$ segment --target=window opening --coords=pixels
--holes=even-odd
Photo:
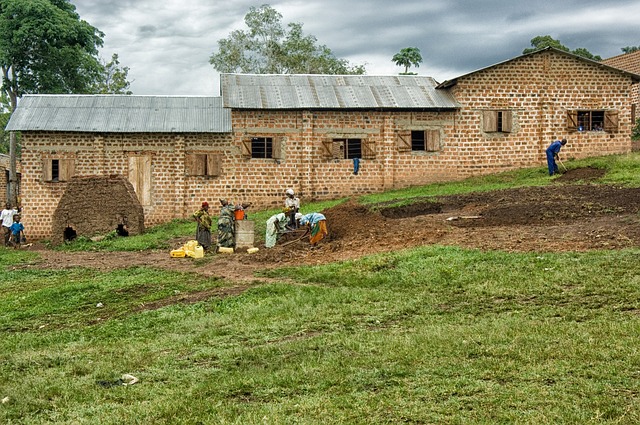
[[[273,138],[269,137],[255,137],[251,139],[251,158],[273,158]]]
[[[334,157],[344,159],[362,158],[362,139],[334,139],[333,141],[336,149],[334,149]]]
[[[60,164],[58,159],[55,159],[51,160],[51,181],[56,182],[58,182],[60,178]]]
[[[605,111],[578,111],[578,123],[578,131],[599,131],[603,130],[605,117]]]

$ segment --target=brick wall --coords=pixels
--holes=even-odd
[[[10,156],[5,154],[0,154],[0,192],[1,196],[0,202],[3,209],[8,200],[9,202],[9,195],[8,190],[9,184]],[[19,160],[16,164],[17,181],[17,194],[20,195],[21,166]]]
[[[618,72],[550,51],[535,55],[525,56],[460,79],[452,90],[457,100],[464,105],[456,117],[456,137],[460,148],[459,171],[461,175],[472,175],[544,163],[544,150],[554,139],[567,137],[569,144],[562,149],[565,158],[577,158],[627,152],[631,150],[631,127],[632,82],[630,78]],[[578,132],[569,130],[567,124],[567,110],[606,110],[618,112],[619,127],[617,131],[605,132],[586,131]],[[482,131],[482,111],[502,108],[513,112],[513,131],[509,133],[487,133]]]
[[[190,216],[205,199],[217,208],[216,199],[226,198],[236,202],[252,202],[256,208],[281,206],[285,188],[294,188],[304,202],[367,194],[384,190],[451,180],[523,167],[545,165],[544,150],[556,137],[567,137],[570,143],[562,150],[564,158],[581,158],[598,155],[630,152],[631,146],[631,78],[614,71],[551,51],[521,57],[459,78],[451,89],[462,107],[459,111],[347,110],[232,110],[233,134],[107,134],[23,132],[22,148],[24,224],[35,239],[51,237],[51,217],[68,183],[44,181],[43,164],[53,159],[72,160],[76,176],[121,174],[127,176],[134,186],[144,208],[146,226]],[[566,111],[577,109],[617,111],[618,130],[603,132],[568,132]],[[353,174],[353,160],[325,157],[323,143],[342,138],[360,139],[373,146],[374,155],[362,159],[358,175]],[[246,158],[242,146],[252,137],[270,137],[282,144],[281,159]],[[399,138],[414,130],[430,130],[439,136],[440,148],[433,152],[399,149]],[[187,171],[186,160],[190,154],[215,154],[220,160],[217,176],[197,176]],[[512,119],[510,132],[486,132],[484,112],[493,110],[508,111]]]
[[[8,199],[8,180],[9,160],[9,156],[2,154],[0,154],[0,193],[2,196],[0,199],[0,205],[3,209],[5,206],[5,204]]]

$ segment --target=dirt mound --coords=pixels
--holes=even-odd
[[[590,181],[598,179],[606,174],[606,170],[590,167],[583,167],[585,168],[580,168],[568,170],[555,179],[554,182],[562,182],[560,183],[583,181]]]
[[[301,233],[284,236],[274,248],[266,249],[259,245],[260,249],[256,254],[243,253],[208,255],[202,262],[188,259],[171,259],[168,252],[112,253],[66,253],[43,251],[44,267],[60,267],[81,266],[105,269],[144,265],[192,272],[245,282],[257,280],[253,274],[256,270],[289,265],[309,265],[348,260],[371,254],[397,251],[402,249],[434,244],[458,246],[469,248],[527,252],[585,251],[596,249],[615,249],[640,246],[640,189],[588,184],[556,184],[544,187],[528,187],[488,192],[480,192],[421,200],[411,205],[393,207],[393,203],[368,207],[351,200],[321,212],[327,217],[329,236],[314,248],[310,247],[307,236],[300,239]],[[584,180],[586,176],[600,175],[601,170],[587,169],[583,171],[572,170]]]

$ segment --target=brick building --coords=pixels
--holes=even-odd
[[[263,207],[281,205],[284,189],[293,187],[305,201],[357,195],[544,164],[544,150],[557,136],[570,139],[563,154],[577,158],[631,151],[632,90],[640,80],[639,75],[548,47],[438,84],[427,76],[221,75],[221,98],[180,98],[137,96],[25,96],[6,128],[22,131],[22,187],[25,222],[33,238],[51,238],[53,214],[72,176],[127,175],[144,210],[144,225],[151,225],[192,214],[202,200],[230,199]],[[604,130],[593,131],[597,124]]]
[[[640,74],[640,50],[634,52],[620,55],[609,58],[602,61],[606,65],[621,69],[634,74]],[[634,84],[632,90],[632,116],[634,117],[633,122],[637,122],[640,117],[640,91],[640,84]],[[632,149],[636,151],[640,150],[640,140],[633,141]]]
[[[2,208],[4,208],[5,204],[10,201],[9,191],[10,173],[10,159],[9,155],[4,154],[0,154],[0,194],[2,194],[2,199],[0,200]],[[20,186],[21,170],[20,163],[17,163],[16,166],[17,170],[16,171],[17,182],[16,189],[17,196],[20,197],[20,193],[19,190]]]

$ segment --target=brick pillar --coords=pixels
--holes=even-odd
[[[396,141],[395,122],[392,116],[389,114],[384,117],[384,122],[382,132],[382,145],[379,150],[380,158],[383,169],[382,170],[383,190],[389,190],[395,187],[395,176],[397,156]]]
[[[189,212],[185,210],[188,203],[188,196],[185,175],[185,143],[184,138],[179,134],[175,139],[174,148],[175,170],[175,174],[173,182],[174,186],[175,218],[185,218],[189,216]]]
[[[306,198],[310,198],[314,197],[316,190],[316,177],[315,168],[313,160],[313,154],[314,150],[313,141],[314,143],[313,133],[314,117],[312,112],[308,111],[302,111],[302,130],[300,134],[300,139],[303,146],[301,156],[302,165],[299,169],[300,192],[304,194]]]

